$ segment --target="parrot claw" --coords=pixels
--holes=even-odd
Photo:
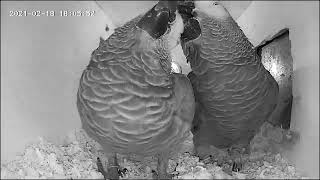
[[[104,179],[117,180],[118,180],[121,175],[122,178],[125,173],[126,173],[127,169],[125,168],[122,170],[118,168],[120,167],[116,165],[112,165],[107,168],[107,171],[105,171],[105,169],[99,157],[97,159],[97,164],[98,170],[104,177]]]
[[[128,171],[128,169],[126,168],[121,169],[123,170],[119,169],[118,170],[119,177],[120,176],[123,178]]]
[[[242,168],[245,160],[244,161],[244,157],[243,154],[247,152],[247,148],[236,147],[232,147],[228,150],[229,152],[230,157],[231,155],[232,163],[232,168],[231,170],[235,172],[237,172],[241,171]]]
[[[239,172],[242,168],[243,163],[242,162],[241,158],[236,158],[233,162],[232,167],[232,171],[237,172]]]

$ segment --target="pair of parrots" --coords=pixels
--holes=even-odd
[[[116,154],[136,154],[144,156],[158,156],[158,167],[155,174],[161,179],[166,179],[171,177],[167,172],[169,153],[179,147],[192,130],[195,148],[198,155],[203,157],[209,154],[200,151],[211,145],[220,148],[229,148],[235,164],[242,162],[237,160],[263,122],[267,121],[277,105],[279,88],[277,82],[264,67],[256,49],[249,41],[235,21],[224,7],[218,1],[159,1],[153,8],[116,29],[112,35],[105,40],[101,40],[98,48],[93,51],[90,62],[82,74],[77,95],[77,105],[83,128],[89,136],[101,144],[108,157],[109,164],[104,174],[106,178],[115,179],[119,178]],[[180,45],[193,71],[186,75],[172,71],[172,65],[173,57],[172,50]]]

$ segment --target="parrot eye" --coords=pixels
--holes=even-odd
[[[214,5],[218,5],[220,4],[216,1],[213,1],[212,4]]]

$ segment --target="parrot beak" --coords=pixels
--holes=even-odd
[[[199,21],[196,18],[197,15],[195,11],[195,5],[193,0],[180,0],[182,1],[178,1],[177,9],[178,9],[179,14],[181,14],[183,20],[184,26],[184,30],[182,34],[181,35],[181,41],[184,43],[193,40],[197,38],[201,35],[201,30]]]
[[[176,17],[175,13],[177,9],[177,1],[160,1],[151,9],[141,18],[137,24],[137,26],[147,32],[152,38],[157,39],[159,38],[167,32],[171,24],[175,21]]]

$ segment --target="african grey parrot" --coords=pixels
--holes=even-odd
[[[188,75],[191,81],[195,95],[196,105],[196,111],[193,123],[194,143],[198,155],[203,157],[207,155],[205,151],[200,151],[212,145],[217,148],[224,149],[228,149],[235,165],[241,165],[240,157],[243,150],[246,149],[250,141],[263,123],[268,120],[277,105],[277,101],[279,88],[277,83],[270,73],[266,70],[261,62],[261,58],[240,28],[228,12],[219,2],[213,1],[194,1],[193,6],[189,6],[192,16],[193,28],[198,37],[191,41],[184,41],[183,44],[184,51],[191,66],[192,71]]]
[[[145,156],[154,155],[158,157],[158,178],[165,178],[170,177],[166,172],[169,152],[179,146],[189,135],[194,114],[195,106],[193,91],[189,80],[184,74],[176,74],[171,72],[171,57],[170,50],[180,44],[180,36],[183,30],[183,21],[177,10],[177,2],[171,1],[161,1],[144,15],[140,15],[117,29],[108,39],[100,41],[99,47],[93,51],[90,62],[82,74],[77,95],[77,105],[83,128],[89,136],[101,144],[109,159],[108,173],[104,172],[105,177],[115,179],[119,178],[117,171],[116,153],[125,154],[135,154]]]

